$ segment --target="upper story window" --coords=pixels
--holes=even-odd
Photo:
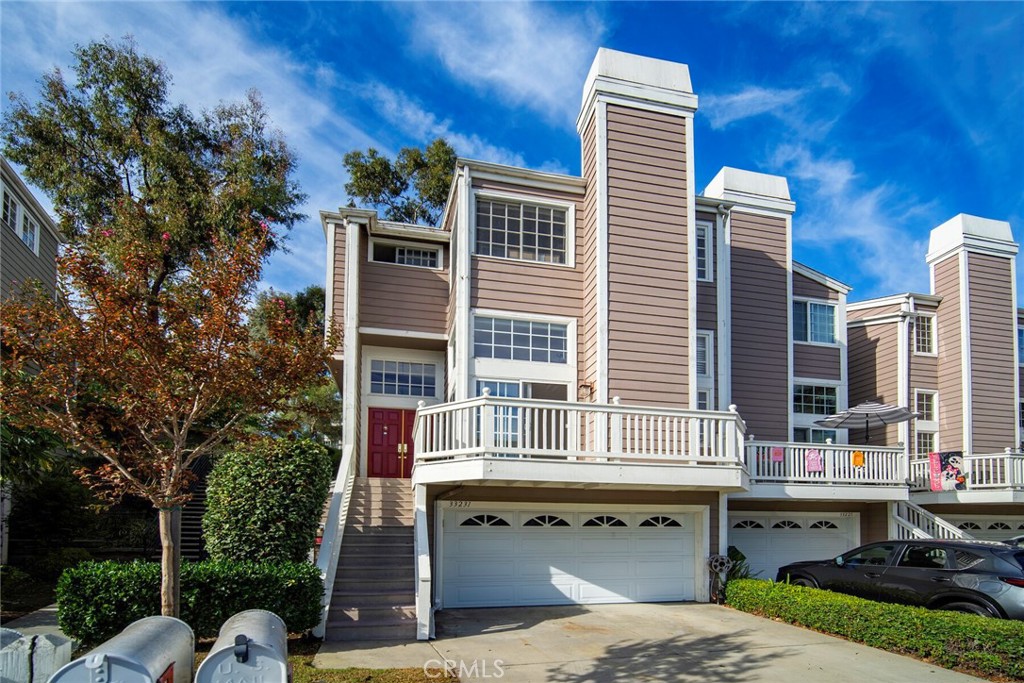
[[[809,385],[802,385],[796,384],[793,389],[793,412],[798,413],[820,415],[830,415],[837,412],[837,392],[836,387]]]
[[[711,343],[711,333],[703,332],[698,332],[696,336],[696,372],[698,376],[706,378],[711,377],[713,372],[712,366]]]
[[[697,279],[701,281],[712,281],[714,272],[713,265],[713,231],[710,223],[698,222],[696,226],[696,261]]]
[[[829,304],[805,301],[793,301],[793,327],[794,341],[828,344],[835,344],[835,305]]]
[[[499,201],[478,197],[476,204],[476,254],[544,263],[566,264],[568,259],[567,210],[560,208],[508,201]]]
[[[38,254],[39,225],[19,203],[12,192],[5,186],[2,191],[2,222],[15,232],[29,249]]]
[[[371,394],[384,395],[436,397],[436,365],[431,363],[420,363],[390,360],[375,360],[371,360],[370,372]]]
[[[918,315],[915,322],[914,343],[914,351],[918,354],[935,354],[935,315]]]
[[[937,393],[930,391],[923,391],[919,390],[915,392],[915,411],[920,414],[917,419],[918,425],[923,422],[934,422],[937,420],[936,415],[937,414],[936,405]]]
[[[825,444],[830,442],[834,443],[836,440],[836,430],[822,429],[807,427],[794,427],[793,432],[793,441],[799,443],[804,443]]]
[[[385,241],[373,239],[371,247],[371,260],[376,262],[435,269],[439,268],[441,259],[441,248],[415,244]]]
[[[1018,361],[1019,365],[1024,365],[1024,328],[1017,328]]]
[[[568,326],[563,324],[525,320],[518,320],[477,316],[474,320],[474,357],[564,364],[568,362],[567,346]]]

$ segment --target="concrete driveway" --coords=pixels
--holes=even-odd
[[[873,683],[959,682],[981,680],[858,644],[713,605],[680,603],[555,607],[450,610],[437,613],[437,639],[428,643],[325,643],[313,663],[326,669],[356,666],[372,668],[442,666],[445,660],[461,680],[509,683],[583,683],[697,681],[807,683],[866,681]]]

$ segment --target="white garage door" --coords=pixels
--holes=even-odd
[[[729,545],[735,546],[745,555],[750,566],[757,578],[774,580],[779,567],[795,561],[824,559],[833,557],[859,545],[859,516],[855,513],[841,513],[729,512]]]
[[[955,515],[939,514],[942,518],[966,532],[976,539],[985,540],[1003,541],[1016,536],[1024,535],[1024,516],[963,515],[959,516]]]
[[[696,545],[695,513],[673,511],[623,512],[612,509],[583,511],[564,508],[538,509],[447,509],[443,512],[442,559],[442,603],[444,607],[468,607],[674,601],[695,599]]]

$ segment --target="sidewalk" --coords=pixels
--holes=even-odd
[[[57,605],[53,604],[21,617],[4,623],[2,627],[17,631],[26,636],[33,635],[54,634],[64,637],[68,637],[59,629],[57,617]]]

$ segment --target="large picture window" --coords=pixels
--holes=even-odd
[[[793,301],[793,327],[794,341],[830,344],[835,343],[835,305],[821,303],[801,301]]]
[[[830,415],[837,412],[837,392],[835,387],[808,385],[794,385],[793,394],[793,413],[821,415]]]
[[[478,198],[476,205],[476,254],[536,262],[563,264],[567,263],[567,213],[565,209],[529,204]]]
[[[382,395],[436,397],[436,365],[431,363],[419,363],[390,360],[381,360],[373,359],[371,363],[370,372],[371,394]]]
[[[476,358],[489,358],[563,364],[567,364],[567,325],[545,322],[486,317],[479,316],[474,319],[474,354]]]

